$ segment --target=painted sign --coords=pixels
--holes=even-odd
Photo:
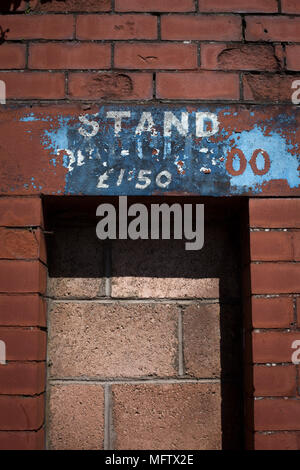
[[[277,196],[280,188],[296,191],[300,189],[300,136],[299,132],[300,114],[296,107],[196,106],[157,105],[109,105],[84,112],[58,112],[47,114],[46,110],[28,111],[17,117],[28,139],[39,139],[40,150],[47,153],[48,162],[46,172],[63,174],[64,182],[51,194],[122,195],[148,195],[168,193],[195,194],[207,196],[221,196],[247,194],[261,194],[271,188]],[[30,181],[23,181],[24,189],[35,189],[40,192],[49,193],[45,179],[33,174]]]

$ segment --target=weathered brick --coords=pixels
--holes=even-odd
[[[111,10],[111,0],[63,0],[65,1],[57,0],[46,1],[41,2],[36,0],[32,0],[30,3],[31,8],[35,11],[56,12],[107,12]]]
[[[109,44],[83,43],[45,43],[41,44],[31,44],[29,51],[29,62],[28,67],[32,69],[105,69],[110,68],[111,60],[111,48]]]
[[[264,399],[255,401],[254,406],[254,417],[255,427],[257,431],[278,430],[291,430],[293,431],[300,430],[300,400],[288,399],[281,399]]]
[[[41,361],[45,359],[46,351],[46,332],[37,329],[27,328],[11,328],[0,327],[0,339],[6,343],[6,361]]]
[[[4,366],[0,366],[0,379],[1,387],[0,394],[11,395],[34,395],[42,393],[45,389],[45,363],[30,362],[28,363],[8,363]]]
[[[102,385],[72,384],[65,385],[50,385],[49,415],[49,439],[50,449],[57,450],[99,450],[103,449],[104,439],[104,391]]]
[[[117,40],[145,39],[157,39],[157,17],[150,15],[83,15],[77,17],[76,36],[78,39]]]
[[[0,429],[3,431],[36,430],[42,426],[44,419],[44,396],[41,395],[36,397],[28,397],[4,396],[0,396]]]
[[[0,7],[0,12],[20,12],[26,10],[27,6],[27,1],[25,0],[19,0],[17,1],[8,1],[2,2],[1,6]]]
[[[300,198],[291,199],[287,198],[269,199],[258,198],[256,199],[252,198],[249,202],[249,209],[250,225],[251,227],[270,228],[300,228]]]
[[[299,450],[300,446],[300,432],[296,432],[290,431],[292,432],[260,433],[255,433],[255,449],[258,450]]]
[[[267,102],[272,102],[277,103],[284,102],[291,103],[292,87],[292,82],[298,78],[296,77],[282,74],[266,75],[261,74],[257,75],[247,73],[244,75],[243,80],[244,98],[246,101]]]
[[[241,44],[201,44],[201,68],[215,70],[264,70],[275,71],[279,69],[279,64],[274,47],[270,45],[261,45],[249,44],[245,45]]]
[[[46,287],[46,281],[47,275],[45,266],[41,263],[37,261],[22,261],[0,260],[0,293],[45,293]]]
[[[258,298],[252,297],[252,323],[254,328],[290,328],[294,321],[293,297]]]
[[[6,99],[60,99],[65,97],[65,77],[63,73],[33,72],[0,72],[0,80],[4,81],[6,85]]]
[[[292,349],[292,345],[295,340],[300,340],[300,334],[295,332],[284,332],[271,331],[267,332],[254,332],[252,336],[253,340],[253,363],[274,363],[291,362],[294,349]]]
[[[277,0],[264,0],[263,2],[260,0],[202,0],[198,0],[200,12],[233,12],[246,13],[250,12],[271,13],[276,13],[278,10],[278,5]]]
[[[14,227],[19,226],[19,227],[26,226],[43,226],[43,216],[41,198],[24,198],[4,197],[0,197],[0,226]]]
[[[29,230],[0,228],[0,258],[9,259],[30,259],[39,258],[46,263],[46,250],[44,237],[40,229],[31,229]]]
[[[160,0],[115,0],[115,10],[122,12],[138,11],[145,12],[191,12],[195,10],[195,5],[193,0],[164,0],[163,2]]]
[[[177,307],[169,305],[133,304],[123,305],[119,304],[79,303],[54,303],[49,313],[50,323],[49,356],[51,363],[51,375],[55,377],[75,377],[80,376],[103,377],[175,376],[177,372],[176,368],[177,352]]]
[[[88,299],[103,297],[105,294],[105,278],[97,279],[92,277],[88,278],[82,277],[77,278],[69,277],[49,277],[47,283],[47,296],[55,298],[67,298]]]
[[[176,99],[192,99],[215,100],[221,99],[230,100],[239,99],[239,79],[238,74],[233,73],[211,72],[202,71],[195,73],[191,72],[171,74],[172,73],[158,73],[157,78],[157,98]]]
[[[11,40],[40,39],[73,39],[74,21],[72,15],[2,15],[0,18],[0,24],[3,31],[9,30],[6,33],[6,39]]]
[[[0,295],[0,326],[46,326],[46,304],[44,300],[37,295]]]
[[[292,42],[298,42],[300,39],[300,18],[295,17],[295,18],[280,15],[278,16],[250,16],[246,17],[246,31],[245,36],[247,41],[269,41]]]
[[[71,73],[69,77],[69,94],[71,98],[86,99],[123,99],[121,100],[143,99],[147,100],[153,98],[153,79],[152,74],[144,73],[101,73],[95,72],[93,73]]]
[[[293,253],[292,234],[289,232],[267,232],[264,231],[260,232],[250,232],[250,255],[252,260],[257,261],[286,261],[293,260]]]
[[[157,450],[168,449],[221,449],[221,400],[219,384],[200,383],[196,384],[185,384],[133,385],[112,385],[113,420],[115,433],[115,449],[153,449]]]
[[[114,64],[116,68],[135,69],[193,69],[197,68],[197,46],[193,44],[185,44],[163,43],[158,44],[148,43],[137,43],[127,44],[123,43],[115,45],[115,51]]]
[[[254,396],[296,396],[297,391],[296,388],[296,367],[294,366],[277,366],[273,367],[265,366],[254,366],[253,372],[254,376]]]
[[[299,14],[300,12],[300,5],[298,1],[299,0],[281,0],[281,8],[283,13],[294,14]]]
[[[18,431],[0,431],[0,450],[43,450],[45,446],[44,441],[44,429],[39,429],[41,430],[31,432],[27,431],[26,432]]]
[[[0,48],[0,59],[1,69],[21,69],[25,67],[26,63],[26,46],[22,44],[10,44],[12,43],[7,44],[3,43]]]
[[[209,304],[207,305],[195,305],[187,307],[183,316],[184,357],[185,373],[191,376],[198,377],[219,377],[221,372],[220,353],[220,309],[218,304]]]
[[[287,45],[286,48],[286,65],[288,70],[299,71],[300,69],[300,46],[298,45]]]
[[[233,15],[215,15],[217,16],[209,15],[167,15],[162,17],[161,22],[161,31],[162,39],[166,40],[200,40],[237,41],[242,38],[242,33],[241,18]]]
[[[251,282],[253,294],[266,294],[289,293],[300,293],[300,263],[263,263],[259,264],[251,264]]]

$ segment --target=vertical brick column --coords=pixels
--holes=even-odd
[[[300,442],[300,407],[299,366],[292,363],[292,345],[295,340],[300,340],[299,318],[300,268],[300,199],[250,199],[250,247],[251,269],[252,314],[253,397],[254,401],[253,410],[254,444],[255,449],[298,449]]]
[[[0,197],[0,340],[4,342],[6,347],[6,363],[0,365],[0,449],[12,450],[19,449],[44,449],[44,412],[46,337],[45,304],[42,296],[45,292],[47,271],[46,266],[46,252],[42,229],[43,225],[42,206],[40,198],[22,197]]]

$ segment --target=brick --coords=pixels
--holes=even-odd
[[[275,363],[290,362],[291,364],[293,351],[292,346],[293,342],[300,339],[300,334],[295,332],[282,332],[271,331],[267,332],[254,332],[252,336],[253,340],[253,363]]]
[[[65,77],[63,73],[32,72],[0,72],[0,80],[3,80],[6,84],[6,99],[57,99],[64,98],[65,94]]]
[[[37,329],[27,328],[11,328],[0,327],[0,339],[6,343],[6,361],[44,361],[46,354],[46,332]]]
[[[170,15],[161,17],[161,31],[162,39],[175,40],[204,40],[227,41],[237,41],[242,39],[242,33],[241,18],[233,15],[218,15],[214,16],[210,15]]]
[[[3,43],[0,48],[0,59],[1,69],[20,69],[25,68],[26,64],[26,46],[22,44],[7,44]]]
[[[216,70],[262,70],[276,71],[279,67],[278,61],[274,47],[271,45],[261,45],[249,44],[245,45],[239,44],[224,44],[201,44],[201,68],[205,69]]]
[[[267,434],[259,433],[255,433],[255,450],[299,450],[300,446],[300,432],[296,432],[290,431],[292,432],[287,432],[265,433]]]
[[[29,230],[0,228],[0,258],[9,259],[34,259],[39,258],[46,263],[46,249],[43,235],[39,229],[31,229]]]
[[[291,42],[298,42],[300,39],[300,18],[295,17],[295,18],[280,15],[278,16],[254,16],[246,17],[246,31],[245,36],[247,41],[268,41]]]
[[[299,71],[300,71],[300,46],[298,45],[287,45],[286,48],[286,66],[288,70]]]
[[[72,384],[65,385],[50,385],[49,415],[49,437],[50,449],[55,450],[99,450],[103,449],[104,441],[104,391],[102,385]]]
[[[16,432],[12,431],[0,431],[0,450],[44,450],[45,445],[44,444],[45,437],[44,436],[44,429],[39,429],[41,430],[32,432],[28,431],[24,432],[20,431]]]
[[[61,15],[2,15],[0,18],[0,23],[3,30],[9,30],[6,34],[6,39],[9,40],[44,39],[73,39],[74,21],[73,16]]]
[[[295,14],[299,14],[300,12],[300,5],[298,1],[299,0],[281,0],[281,5],[282,13]]]
[[[115,11],[126,12],[136,11],[147,12],[165,12],[169,13],[174,12],[191,12],[195,10],[195,5],[193,0],[164,0],[163,2],[160,0],[115,0]]]
[[[0,293],[45,293],[46,289],[46,267],[37,261],[22,261],[0,260]]]
[[[249,207],[250,227],[268,228],[300,228],[300,198],[290,199],[286,198],[282,199],[281,198],[265,199],[253,199],[255,198],[249,200]]]
[[[163,43],[158,44],[148,43],[139,43],[125,44],[115,44],[115,53],[114,64],[116,68],[137,69],[193,69],[197,68],[197,46],[193,44],[185,44]]]
[[[19,227],[26,226],[43,226],[43,215],[41,199],[39,198],[24,198],[4,197],[0,197],[0,226],[14,227],[19,226]]]
[[[250,12],[271,13],[276,13],[278,10],[278,5],[277,0],[264,0],[263,2],[260,0],[202,0],[198,0],[200,12],[233,12],[246,13]]]
[[[284,102],[291,103],[291,98],[292,83],[297,77],[280,74],[268,75],[259,74],[261,75],[245,74],[243,78],[244,99],[247,101],[268,102],[280,103]]]
[[[257,261],[286,261],[293,260],[293,255],[292,234],[289,232],[250,232],[250,255],[252,260]]]
[[[278,297],[274,298],[252,298],[252,322],[254,328],[289,328],[293,325],[294,321],[294,316],[293,299],[290,297]]]
[[[77,39],[117,40],[146,39],[157,39],[157,17],[150,15],[83,15],[77,17],[76,35]]]
[[[183,316],[184,357],[185,373],[189,376],[206,378],[209,377],[220,377],[221,370],[220,355],[220,309],[218,304],[213,304],[209,305],[195,305],[187,307]]]
[[[45,391],[45,378],[46,374],[45,367],[45,363],[8,363],[4,366],[0,366],[0,377],[1,387],[0,394],[13,395],[34,395],[39,394]]]
[[[265,366],[254,366],[253,372],[254,374],[254,396],[296,396],[297,392],[296,387],[296,366],[277,366],[273,367]]]
[[[126,449],[153,449],[157,450],[170,449],[195,449],[204,450],[209,449],[214,450],[221,448],[221,401],[219,384],[200,383],[196,384],[186,384],[132,385],[112,385],[113,418],[114,422],[115,438],[114,449],[119,450]]]
[[[53,0],[45,2],[37,2],[36,0],[32,0],[30,3],[32,8],[34,11],[51,12],[106,12],[111,11],[111,0],[63,0],[65,1],[57,0]]]
[[[263,263],[259,264],[251,264],[251,282],[253,295],[255,294],[300,293],[300,263]]]
[[[205,249],[197,251],[185,251],[185,242],[178,240],[122,240],[114,242],[112,253],[112,274],[111,293],[112,297],[123,298],[220,298],[220,285],[222,282],[222,294],[227,298],[238,298],[240,294],[238,281],[236,275],[238,263],[236,256],[236,247],[235,232],[231,233],[227,226],[220,223],[218,227],[207,222],[205,228]]]
[[[86,99],[119,99],[126,100],[139,99],[148,100],[153,98],[153,79],[152,74],[144,73],[96,73],[71,73],[69,76],[69,94],[71,98]]]
[[[24,397],[0,396],[0,430],[6,431],[14,430],[12,431],[25,430],[37,430],[42,426],[44,419],[44,396],[30,397]]]
[[[29,62],[28,67],[32,69],[105,69],[110,68],[111,62],[111,46],[108,44],[84,43],[50,43],[46,44],[31,44],[29,51]]]
[[[0,295],[0,326],[46,326],[46,304],[44,300],[37,295]]]
[[[294,430],[292,431],[300,430],[300,400],[288,399],[265,399],[261,400],[255,401],[254,406],[254,418],[255,428],[257,431],[278,430]]]
[[[50,372],[53,377],[77,377],[81,376],[100,377],[121,377],[172,376],[176,375],[177,341],[177,306],[150,304],[142,304],[138,307],[134,304],[123,305],[111,304],[65,302],[53,304],[49,314],[50,321],[49,357],[52,364]]]
[[[64,277],[58,278],[54,277],[52,278],[48,278],[47,285],[47,294],[49,297],[61,299],[65,298],[66,299],[70,298],[77,299],[90,299],[97,298],[105,296],[105,279],[96,279],[92,277],[88,278],[82,277],[78,278],[72,277]]]
[[[195,73],[191,72],[187,73],[178,73],[174,74],[168,73],[159,73],[157,76],[157,98],[176,99],[192,99],[215,100],[223,99],[226,100],[239,100],[239,79],[238,74],[217,72],[209,72],[203,71]]]

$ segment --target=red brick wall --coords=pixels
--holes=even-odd
[[[298,0],[114,0],[44,0],[1,2],[0,78],[6,82],[8,103],[19,105],[55,102],[78,102],[84,106],[91,101],[197,100],[205,102],[290,103],[291,82],[300,78],[299,48],[300,38],[300,8]],[[245,313],[249,333],[253,325],[253,344],[246,338],[249,351],[245,361],[249,367],[247,374],[248,445],[257,448],[299,448],[299,372],[291,362],[290,340],[299,339],[299,281],[299,200],[261,200],[251,199],[250,205],[251,248],[251,277],[248,292],[253,303],[248,303]],[[0,368],[0,446],[4,448],[42,448],[45,341],[45,314],[42,296],[45,291],[45,254],[42,227],[41,204],[38,198],[0,197],[0,331],[8,346],[8,365]],[[15,412],[28,406],[30,421],[25,420],[23,412]],[[251,396],[254,383],[256,399]]]

